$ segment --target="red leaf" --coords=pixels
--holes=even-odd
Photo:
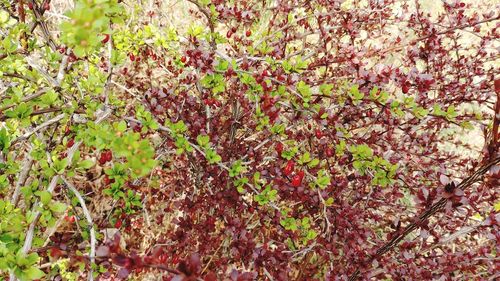
[[[130,273],[130,271],[129,270],[125,268],[121,268],[117,273],[117,277],[120,279],[126,279]]]
[[[215,273],[211,272],[209,272],[204,278],[203,280],[206,281],[217,281],[217,277]]]
[[[104,257],[109,256],[109,247],[105,246],[99,246],[96,251],[96,256],[99,257]]]

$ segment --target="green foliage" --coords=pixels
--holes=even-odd
[[[298,245],[299,247],[307,245],[309,241],[314,240],[318,234],[315,230],[311,229],[311,219],[308,217],[304,217],[301,219],[296,219],[292,217],[286,217],[280,221],[280,225],[284,227],[287,230],[293,231],[297,231],[300,233],[301,237],[300,241],[291,242],[291,248],[294,249]]]
[[[175,123],[171,122],[167,119],[166,125],[170,128],[173,139],[174,137],[176,147],[177,147],[176,153],[181,154],[186,151],[187,152],[192,152],[193,148],[189,143],[187,139],[183,134],[187,131],[187,127],[186,126],[182,120]]]
[[[69,268],[70,260],[71,259],[59,259],[51,265],[52,272],[62,275],[60,276],[66,280],[70,281],[74,281],[78,280],[78,274],[74,272],[71,272]]]
[[[7,153],[11,143],[11,139],[10,135],[7,134],[7,130],[6,128],[2,128],[1,130],[0,128],[0,151],[4,153]]]
[[[20,120],[21,121],[27,121],[27,119],[31,114],[33,112],[33,108],[29,105],[26,103],[20,103],[19,105],[12,109],[5,112],[5,115],[10,118],[15,118]]]
[[[23,281],[39,279],[43,277],[46,274],[35,265],[38,263],[39,258],[38,254],[34,253],[28,254],[30,255],[25,255],[20,252],[18,252],[15,257],[15,266],[13,267],[13,271],[15,275],[19,280]]]
[[[10,17],[9,13],[7,11],[2,9],[1,11],[0,9],[0,27],[5,28],[13,26],[16,22],[16,21],[14,18]]]
[[[126,181],[130,178],[125,164],[120,163],[116,163],[109,169],[105,170],[105,174],[107,175],[109,179],[114,180],[114,182],[110,184],[110,187],[103,190],[104,195],[112,196],[116,200],[122,198],[126,198],[124,191],[123,192],[122,187]]]
[[[205,149],[209,147],[209,136],[205,135],[198,135],[197,138],[197,142],[200,147]]]
[[[205,150],[205,156],[209,164],[212,164],[219,163],[222,159],[220,155],[218,155],[216,151],[210,148],[209,148]]]
[[[305,81],[300,81],[297,85],[297,91],[299,92],[302,97],[303,102],[303,106],[306,108],[309,107],[309,102],[311,101],[312,97],[312,91],[311,87],[304,82]]]
[[[218,73],[213,73],[215,74],[208,74],[200,81],[202,86],[206,88],[212,89],[212,93],[217,94],[224,92],[226,88],[224,76],[223,75]],[[220,63],[219,66],[221,65]]]
[[[258,194],[254,195],[254,199],[260,206],[264,205],[268,204],[268,203],[276,200],[278,191],[274,189],[271,188],[271,185],[267,185],[264,190],[263,190]]]
[[[80,0],[76,2],[75,8],[66,14],[70,19],[61,24],[61,41],[71,48],[72,48],[76,56],[81,57],[90,54],[103,44],[101,42],[104,33],[108,33],[110,24],[123,21],[123,17],[125,12],[122,6],[115,0]]]
[[[238,192],[241,193],[245,193],[245,185],[248,184],[249,181],[247,177],[241,177],[243,178],[238,178],[233,181],[234,186],[236,187]]]
[[[25,217],[21,213],[19,209],[14,207],[9,201],[0,200],[0,244],[12,249],[16,249],[19,245],[15,242],[20,240],[24,235],[23,231],[25,223]]]
[[[44,272],[37,268],[37,264],[39,260],[39,255],[35,253],[27,254],[29,255],[22,254],[21,249],[25,234],[24,229],[26,225],[26,218],[21,214],[20,209],[16,208],[9,202],[0,200],[0,271],[5,271],[12,270],[17,278],[21,280],[30,280],[39,279],[44,276]]]
[[[358,90],[358,85],[353,85],[350,89],[348,93],[349,97],[350,97],[355,105],[360,103],[363,98],[364,98],[364,94]]]
[[[153,195],[155,203],[170,196],[173,206],[187,206],[175,201],[189,198],[197,207],[200,199],[220,199],[232,184],[242,196],[234,199],[243,205],[239,219],[248,232],[257,224],[265,225],[266,244],[285,242],[292,251],[314,244],[322,247],[326,237],[319,229],[343,226],[337,214],[354,217],[355,212],[336,212],[335,208],[349,209],[352,195],[364,200],[348,181],[354,181],[363,186],[389,187],[399,178],[397,165],[378,155],[380,150],[394,145],[392,128],[411,134],[412,141],[425,133],[406,130],[417,123],[422,130],[453,123],[464,128],[474,128],[472,115],[457,116],[464,110],[457,99],[437,102],[441,85],[419,80],[419,75],[405,65],[385,67],[379,74],[387,77],[373,77],[371,71],[383,66],[355,62],[359,55],[368,55],[376,64],[377,52],[363,53],[342,41],[357,34],[361,43],[366,34],[351,32],[335,44],[329,35],[317,43],[320,28],[322,23],[335,30],[336,24],[349,30],[363,27],[350,19],[335,20],[335,15],[312,17],[311,9],[323,14],[329,6],[320,2],[306,8],[276,9],[270,0],[241,6],[235,0],[216,5],[208,0],[190,1],[190,9],[200,11],[203,18],[179,29],[169,22],[166,27],[155,10],[142,4],[116,0],[76,0],[73,7],[54,23],[50,11],[38,18],[25,0],[26,20],[22,22],[17,1],[0,0],[0,86],[8,86],[0,92],[0,271],[14,273],[20,280],[49,279],[58,274],[65,280],[78,280],[73,259],[50,260],[53,264],[45,276],[38,263],[50,257],[33,249],[43,245],[51,228],[65,222],[61,216],[81,217],[78,197],[65,190],[61,178],[86,182],[80,187],[83,197],[104,195],[114,202],[109,222],[129,223],[124,217],[147,207],[142,205],[143,195]],[[230,209],[221,216],[234,213],[233,206],[221,200],[206,212],[189,214],[192,223],[200,223],[211,216],[220,216],[219,206]],[[162,172],[185,172],[175,183],[184,185],[166,193],[159,188]],[[33,221],[35,226],[33,248],[25,255],[22,250],[28,226]],[[90,226],[84,218],[72,224],[84,241],[90,238]],[[300,262],[315,264],[320,259],[311,246]],[[19,182],[21,193],[20,202],[15,206],[9,202],[11,192]],[[404,206],[415,207],[411,191],[405,190]],[[274,210],[283,211],[279,225],[270,225],[274,221]],[[21,178],[26,163],[31,164],[27,181]],[[104,267],[91,264],[95,276],[105,271]],[[347,256],[341,248],[333,265]],[[373,78],[382,83],[380,87],[368,88]],[[238,115],[231,111],[232,102],[239,102]],[[363,86],[344,79],[365,79]],[[405,82],[403,91],[392,89],[401,81]],[[96,121],[103,111],[110,112],[105,120]],[[181,171],[186,163],[201,167]],[[90,269],[84,262],[79,262],[81,272]],[[480,109],[474,111],[476,119],[483,120]],[[362,220],[352,225],[353,229],[367,223]],[[373,201],[354,205],[371,207]],[[60,114],[64,117],[54,122],[50,119]],[[55,182],[55,192],[46,187]],[[198,187],[202,189],[192,189],[192,178]],[[254,213],[255,202],[261,213]],[[430,89],[426,97],[421,89]],[[432,117],[436,123],[424,123]],[[18,138],[27,132],[30,138]],[[350,57],[349,65],[341,64]],[[234,139],[234,124],[238,132]],[[162,88],[163,92],[148,91]]]
[[[380,157],[373,155],[373,150],[368,146],[364,144],[358,145],[350,146],[350,151],[354,157],[353,166],[361,175],[368,173],[373,176],[372,180],[372,184],[377,185],[384,187],[388,185],[393,182],[397,169],[397,164],[392,164],[388,161]]]
[[[446,111],[444,111],[442,110],[440,105],[438,104],[434,104],[433,109],[433,115],[437,116],[441,116],[444,117],[449,120],[454,120],[455,118],[458,114],[456,111],[454,106],[452,105],[447,108]]]
[[[370,99],[380,102],[381,104],[385,104],[389,98],[389,94],[387,92],[382,90],[377,87],[373,87],[369,94],[370,95]]]
[[[303,61],[302,57],[298,56],[293,60],[292,61],[288,60],[284,60],[282,63],[282,66],[286,74],[293,73],[300,73],[304,71],[308,67],[308,63],[304,61]]]
[[[293,146],[286,150],[283,150],[282,154],[280,155],[284,158],[288,160],[292,159],[298,153],[299,149],[299,147],[294,145],[295,146]]]
[[[334,87],[334,85],[332,84],[321,84],[319,88],[319,89],[322,94],[326,96],[330,96]]]
[[[245,167],[243,165],[241,160],[238,160],[237,162],[236,160],[230,168],[229,175],[230,177],[234,177],[238,176],[245,171]]]
[[[315,186],[321,188],[319,189],[323,189],[327,187],[330,183],[331,179],[329,173],[324,169],[320,170],[319,170],[314,182],[310,184],[314,187]]]

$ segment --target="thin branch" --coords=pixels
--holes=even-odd
[[[51,108],[40,109],[42,110],[33,111],[29,116],[33,116],[40,115],[47,113],[58,112],[66,108],[49,107]],[[5,115],[0,115],[0,121],[4,121],[9,118]],[[74,113],[85,113],[85,111],[80,109],[78,109],[74,111],[76,112]]]
[[[73,184],[68,181],[63,177],[61,175],[61,178],[70,191],[74,193],[78,200],[82,208],[84,214],[86,218],[87,222],[90,227],[90,255],[89,253],[90,261],[90,266],[88,279],[89,281],[93,281],[93,277],[92,264],[95,263],[96,242],[96,238],[95,229],[90,213],[86,205],[85,201],[81,195],[78,191],[73,185]]]
[[[51,119],[44,122],[32,130],[28,132],[25,133],[14,140],[13,143],[15,143],[22,140],[27,139],[32,135],[45,128],[49,126],[58,122],[64,118],[66,114],[62,113]]]
[[[37,98],[41,96],[46,93],[49,89],[47,88],[48,89],[44,89],[40,90],[33,94],[25,97],[22,100],[21,98],[21,102],[27,102]],[[0,112],[2,112],[11,108],[15,106],[15,104],[11,104],[0,108]]]
[[[66,70],[66,68],[68,64],[69,55],[64,55],[61,61],[57,75],[55,80],[57,87],[61,87],[61,83],[64,78]],[[71,51],[69,48],[66,52],[66,54],[69,54]]]
[[[23,168],[20,174],[12,197],[12,201],[11,202],[14,207],[16,207],[19,201],[21,192],[21,187],[25,184],[32,166],[34,162],[30,155],[32,148],[31,148],[29,152],[27,154]]]
[[[219,246],[214,253],[215,254],[212,254],[209,260],[201,272],[202,275],[206,270],[207,270],[211,263],[215,255],[217,255],[217,254],[223,245],[225,241],[224,239],[223,239],[220,244]]]
[[[264,266],[263,268],[264,274],[268,277],[270,281],[274,281],[274,280],[272,276],[267,270]]]
[[[485,23],[495,21],[500,19],[500,14],[497,16],[481,20],[474,23],[469,23],[453,27],[440,32],[434,33],[430,35],[424,36],[411,41],[405,44],[398,45],[387,49],[381,50],[375,50],[366,54],[365,57],[371,57],[377,55],[381,55],[394,52],[399,51],[406,47],[429,38],[435,36],[443,35],[457,30],[461,30]]]
[[[493,124],[491,134],[491,140],[488,146],[489,159],[486,159],[491,161],[496,155],[500,146],[500,89],[495,89],[497,98],[494,114],[493,119]]]
[[[40,66],[30,57],[25,57],[25,59],[28,64],[29,65],[40,73],[49,83],[50,84],[54,86],[58,86],[58,84],[56,80]]]
[[[390,251],[401,242],[404,238],[415,230],[421,225],[428,219],[432,216],[444,209],[448,201],[449,200],[445,198],[441,198],[439,201],[428,208],[422,213],[411,223],[403,229],[397,232],[392,239],[379,248],[373,256],[369,257],[368,262],[364,263],[368,265],[375,259]],[[500,156],[492,161],[478,169],[471,175],[462,181],[456,188],[461,189],[465,189],[471,185],[476,182],[493,166],[500,163]],[[357,268],[355,272],[351,275],[349,279],[350,281],[357,280],[361,272],[361,268]]]
[[[45,11],[43,8],[45,3],[50,3],[50,0],[48,1],[43,1],[42,5],[42,9],[40,9],[36,2],[37,1],[31,0],[28,1],[33,5],[34,9],[32,10],[35,17],[35,22],[31,28],[31,32],[33,32],[37,25],[40,25],[43,35],[49,46],[53,51],[57,51],[57,47],[49,31],[43,16],[43,14]]]
[[[216,45],[215,38],[214,33],[215,35],[215,26],[210,14],[210,12],[201,5],[198,1],[194,0],[187,0],[187,1],[196,5],[200,12],[203,13],[207,20],[211,33],[210,38],[211,36],[210,45],[213,52],[215,51],[217,47]]]
[[[451,242],[460,237],[468,234],[476,230],[478,227],[486,225],[486,220],[483,220],[483,221],[474,225],[470,226],[466,226],[451,234],[439,240],[437,244],[432,248],[434,248],[447,243]]]
[[[103,95],[105,98],[105,105],[109,105],[109,97],[107,93],[109,84],[112,82],[113,71],[113,67],[111,59],[112,55],[113,44],[113,40],[111,34],[109,34],[109,40],[107,44],[108,58],[108,62],[107,76],[106,81],[104,86]]]

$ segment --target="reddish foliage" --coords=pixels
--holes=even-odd
[[[130,67],[121,69],[127,88],[143,94],[142,100],[159,124],[183,121],[186,127],[185,137],[195,144],[199,135],[207,135],[224,165],[243,158],[247,168],[243,173],[251,180],[256,174],[277,192],[278,200],[267,205],[245,197],[234,187],[234,179],[223,166],[210,163],[200,151],[174,156],[161,170],[176,179],[148,191],[152,205],[168,202],[165,213],[180,213],[172,222],[176,227],[155,242],[169,246],[156,247],[148,254],[125,253],[116,237],[98,250],[99,257],[109,257],[114,265],[119,266],[118,277],[125,278],[131,273],[147,269],[165,270],[171,274],[163,280],[263,280],[268,275],[278,280],[346,280],[351,276],[380,279],[390,276],[395,280],[472,279],[495,275],[499,236],[499,213],[492,208],[498,197],[498,171],[487,173],[484,181],[461,189],[455,182],[441,183],[441,175],[452,174],[459,181],[481,166],[482,160],[498,158],[498,144],[493,141],[479,151],[445,131],[481,121],[467,106],[483,105],[490,107],[500,87],[497,71],[485,63],[498,57],[491,49],[498,36],[498,27],[485,32],[470,47],[458,43],[464,30],[476,34],[483,23],[499,20],[494,11],[473,12],[461,1],[445,1],[443,13],[432,17],[418,5],[410,9],[410,1],[368,0],[365,7],[353,9],[340,8],[343,1],[281,1],[271,8],[262,6],[259,1],[212,1],[215,21],[225,32],[228,46],[224,54],[237,64],[238,69],[217,70],[222,56],[198,37],[189,36],[176,57],[163,57],[149,46],[142,46],[137,54],[129,53]],[[367,145],[377,160],[399,165],[389,185],[373,184],[374,177],[389,174],[386,170],[364,172],[358,166],[362,162],[353,150],[341,148],[345,145],[352,147]],[[323,188],[316,187],[314,180],[321,170],[318,165],[299,164],[284,155],[297,146],[300,156],[307,152],[326,166],[331,179]],[[451,235],[472,224],[476,212],[485,218],[474,230],[477,239],[463,239],[456,249],[443,242]],[[201,85],[206,75],[222,74],[225,89],[216,95]],[[293,218],[315,231],[312,239],[304,239],[304,228],[294,231],[281,222],[286,218]],[[419,221],[419,216],[438,202],[444,202],[444,214]],[[389,249],[381,247],[389,240],[399,236],[418,220],[416,236],[398,239]],[[273,9],[265,32],[250,29],[259,21],[264,9]],[[167,133],[158,151],[170,151],[177,148],[175,140]],[[102,151],[98,160],[101,166],[112,160],[112,151]],[[346,81],[358,86],[351,91],[363,94],[359,99],[347,95]],[[283,61],[298,63],[298,56],[308,65],[290,70]],[[308,93],[299,90],[302,83],[314,89],[308,102],[301,98]],[[383,92],[391,94],[386,103],[368,98]],[[485,120],[494,119],[491,108],[480,108]],[[160,82],[142,74],[163,71]],[[143,125],[130,121],[128,126],[137,132],[142,132]],[[457,145],[458,149],[452,152],[441,147],[445,143]],[[269,127],[283,125],[283,133],[272,132]],[[202,8],[192,14],[202,17],[209,11]],[[441,114],[437,108],[444,112],[461,111],[457,116]],[[242,74],[247,74],[254,83],[243,83]],[[473,159],[461,151],[465,149],[475,152]],[[319,40],[312,43],[306,39],[313,33]],[[324,92],[318,89],[320,85],[333,85]],[[293,14],[299,6],[305,16]],[[164,220],[163,214],[155,218],[158,224]],[[128,224],[125,231],[137,234]],[[419,109],[430,111],[419,117]],[[112,181],[105,176],[104,181],[108,186]],[[122,227],[121,219],[114,226]]]

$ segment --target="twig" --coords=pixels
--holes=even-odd
[[[264,266],[263,268],[264,274],[268,277],[270,281],[274,281],[273,277],[271,275]]]
[[[45,241],[42,247],[47,247],[47,246],[51,241],[50,237],[51,238],[54,235],[64,219],[64,216],[60,216],[56,222],[55,225],[49,228],[45,231],[46,235],[44,239]]]
[[[326,226],[325,231],[326,234],[329,235],[329,232],[331,227],[331,223],[328,218],[327,207],[326,203],[324,199],[321,194],[320,189],[321,188],[317,188],[317,190],[318,196],[320,200],[322,205],[323,205],[323,214],[325,221]]]
[[[68,189],[74,193],[78,200],[82,208],[84,214],[86,218],[87,222],[90,227],[90,255],[89,253],[90,261],[90,266],[88,279],[89,281],[93,281],[93,274],[92,265],[95,261],[96,244],[96,240],[95,229],[90,212],[89,212],[84,199],[78,191],[73,185],[73,184],[68,181],[63,177],[61,175],[61,178],[64,182]]]
[[[223,239],[220,244],[218,248],[216,250],[213,255],[212,254],[209,260],[203,269],[201,273],[202,275],[205,272],[211,263],[215,255],[217,255],[217,254],[224,243],[226,241]]]
[[[491,132],[491,140],[489,144],[487,144],[487,149],[489,154],[489,158],[484,160],[489,160],[491,161],[495,156],[500,146],[500,89],[496,88],[498,89],[495,89],[497,98],[495,109],[493,117],[493,124]]]
[[[211,37],[210,44],[211,48],[213,52],[215,51],[217,47],[216,45],[215,38],[214,33],[215,35],[215,27],[214,22],[211,17],[210,12],[201,5],[198,1],[194,0],[187,0],[187,1],[196,5],[200,12],[204,14],[204,15],[207,19],[208,24],[211,32],[210,37]]]
[[[461,236],[466,235],[476,230],[478,227],[486,225],[486,220],[483,220],[483,221],[474,225],[470,226],[466,226],[451,234],[439,240],[437,244],[432,247],[434,248],[444,244],[451,242]]]
[[[25,58],[25,59],[28,64],[33,68],[39,72],[50,84],[54,86],[58,86],[58,84],[56,80],[40,66],[34,62],[32,58],[28,57]]]
[[[106,81],[104,87],[103,94],[105,98],[105,105],[109,105],[109,97],[107,93],[108,89],[108,86],[112,80],[113,70],[113,66],[111,61],[113,45],[113,42],[111,34],[109,34],[109,40],[107,44],[108,58],[108,63],[107,76]]]
[[[51,119],[44,122],[35,128],[31,131],[25,133],[14,140],[13,143],[29,138],[30,136],[47,127],[58,122],[66,116],[64,115],[66,114],[62,113]]]
[[[381,256],[391,250],[408,235],[418,228],[420,225],[432,216],[441,211],[446,206],[448,199],[442,197],[439,201],[428,208],[422,213],[411,223],[403,229],[397,232],[392,239],[379,248],[373,256],[369,257],[367,262],[364,264],[370,265],[373,260]],[[456,188],[463,190],[479,180],[491,167],[499,163],[500,163],[500,156],[489,163],[483,166],[477,170],[471,175],[462,181]],[[361,272],[361,268],[357,268],[355,272],[350,276],[349,280],[352,281],[357,280]]]
[[[64,78],[66,70],[66,68],[68,64],[69,55],[68,54],[72,51],[69,49],[67,50],[66,51],[66,55],[64,55],[61,61],[58,72],[56,78],[55,82],[57,83],[57,87],[61,87],[61,83]]]
[[[48,88],[40,90],[39,91],[31,95],[25,97],[20,101],[22,102],[26,102],[35,99],[39,97],[47,92]],[[11,104],[0,108],[0,112],[2,112],[15,106],[15,104]]]
[[[12,197],[12,201],[11,202],[14,207],[16,207],[19,201],[21,192],[21,188],[25,183],[27,179],[32,166],[34,162],[30,155],[32,148],[31,148],[29,152],[27,154],[23,168],[20,174]]]
[[[33,5],[34,9],[32,10],[35,16],[36,20],[32,27],[31,28],[32,32],[37,25],[40,25],[43,34],[49,46],[53,51],[57,51],[57,47],[52,38],[45,22],[43,17],[44,9],[39,10],[37,3],[33,0],[29,0],[29,2]],[[45,3],[50,3],[50,1],[45,2],[45,0],[42,5],[42,7],[43,7]]]
[[[28,253],[31,248],[32,244],[32,241],[34,237],[34,233],[36,225],[41,216],[41,212],[40,211],[36,211],[34,218],[32,222],[29,226],[28,231],[25,238],[24,244],[22,250],[23,253]],[[52,179],[47,189],[48,192],[52,193],[57,185],[57,183],[59,179],[59,175],[55,175]],[[33,209],[38,209],[39,205],[39,201],[38,203],[36,203]],[[11,276],[11,281],[16,279],[13,279]]]

